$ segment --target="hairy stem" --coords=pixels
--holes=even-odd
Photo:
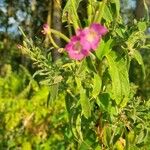
[[[61,38],[67,42],[71,41],[70,40],[69,38],[60,32],[56,30],[52,29],[50,29],[50,32],[56,35]]]

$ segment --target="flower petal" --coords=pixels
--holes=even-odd
[[[100,35],[105,35],[108,31],[108,29],[100,24],[96,23],[92,23],[94,24],[91,24],[90,28],[94,30]]]

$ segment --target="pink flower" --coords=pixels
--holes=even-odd
[[[85,50],[84,45],[84,43],[81,43],[80,40],[81,40],[80,36],[74,36],[70,39],[72,40],[66,45],[65,50],[68,52],[69,56],[71,59],[80,60],[87,56],[88,56],[90,51],[89,50],[91,49],[86,48]]]
[[[50,34],[50,28],[48,24],[44,24],[43,27],[42,33],[45,34]]]
[[[75,36],[72,37],[70,42],[67,44],[65,48],[68,53],[70,58],[78,60],[80,60],[89,55],[91,51],[96,50],[103,35],[105,35],[108,31],[105,27],[97,23],[94,23],[90,25],[90,26],[83,29],[78,29]]]
[[[82,30],[78,30],[77,32],[77,36],[78,34],[81,38],[81,43],[84,43],[85,47],[85,48],[89,48],[89,46],[91,50],[96,50],[96,47],[97,49],[99,43],[102,36],[103,35],[107,33],[107,29],[103,26],[99,24],[95,23],[93,23],[90,27],[86,27],[86,28]]]
[[[108,29],[100,24],[96,23],[92,23],[94,24],[91,24],[90,28],[94,30],[95,30],[95,32],[99,33],[97,34],[102,36],[105,35],[108,31]]]

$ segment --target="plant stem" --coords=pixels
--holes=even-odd
[[[91,24],[92,20],[92,0],[88,0],[89,4],[88,5],[88,20],[89,26]]]
[[[72,32],[70,20],[68,13],[66,13],[67,17],[67,21],[68,27],[69,37],[73,36],[72,35]]]
[[[101,22],[101,21],[104,11],[107,1],[108,0],[103,0],[102,3],[102,5],[100,5],[100,10],[99,8],[98,13],[95,17],[94,22]]]
[[[59,48],[59,47],[55,42],[52,37],[51,34],[48,34],[48,36],[50,40],[50,41],[55,48]]]
[[[71,41],[70,40],[69,38],[60,32],[56,30],[52,29],[50,29],[51,33],[55,34],[67,42]]]

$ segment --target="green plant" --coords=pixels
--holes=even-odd
[[[62,56],[54,63],[49,53],[45,53],[41,48],[35,46],[32,40],[27,38],[24,34],[23,46],[20,49],[31,58],[33,62],[39,69],[34,75],[34,76],[38,74],[44,76],[45,80],[42,82],[51,86],[48,98],[49,103],[57,99],[61,94],[65,100],[68,115],[70,131],[74,137],[75,149],[116,149],[120,150],[125,149],[130,149],[143,148],[147,142],[140,139],[140,136],[145,137],[149,137],[149,129],[148,124],[149,120],[145,119],[139,119],[142,114],[142,110],[138,112],[137,102],[139,98],[135,98],[136,88],[130,81],[130,77],[129,73],[131,61],[136,61],[141,67],[144,80],[145,77],[145,70],[141,54],[139,53],[139,49],[143,47],[150,47],[145,43],[148,37],[145,33],[148,23],[145,21],[134,21],[132,26],[124,24],[120,14],[120,4],[119,0],[113,0],[109,1],[105,0],[101,1],[97,1],[89,0],[87,4],[87,18],[83,18],[80,22],[77,10],[82,0],[72,1],[74,0],[68,0],[63,12],[62,21],[68,23],[69,32],[73,26],[73,31],[75,34],[70,40],[65,36],[47,26],[44,26],[45,33],[49,36],[50,41],[55,50],[61,49],[53,39],[52,34],[57,35],[68,43],[63,52]],[[109,29],[107,34],[104,37],[104,32],[105,28]],[[94,26],[102,28],[96,32]],[[66,56],[65,51],[68,52],[70,59]],[[130,111],[135,113],[134,119],[130,112]],[[92,45],[97,38],[99,42]],[[148,103],[144,103],[146,107]],[[143,110],[147,112],[149,110]]]

